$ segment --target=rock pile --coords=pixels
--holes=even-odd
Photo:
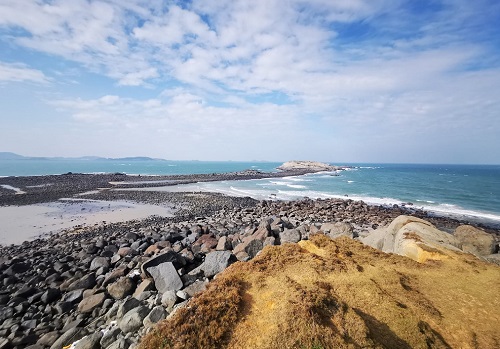
[[[210,215],[194,217],[188,216],[165,219],[153,218],[139,222],[127,222],[77,230],[0,249],[0,348],[44,348],[59,349],[78,340],[75,348],[132,348],[153,325],[183,307],[193,295],[205,289],[208,282],[233,262],[253,259],[265,246],[292,243],[308,239],[311,234],[321,232],[329,236],[365,237],[375,228],[386,224],[406,210],[402,208],[384,208],[350,200],[304,200],[290,202],[263,201],[252,207],[228,206]]]

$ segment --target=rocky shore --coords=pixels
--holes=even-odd
[[[202,182],[230,180],[243,180],[269,178],[276,178],[302,175],[319,171],[319,169],[309,168],[289,168],[278,172],[264,172],[253,170],[247,170],[238,172],[222,173],[178,175],[160,176],[133,176],[120,173],[110,174],[89,174],[69,173],[61,175],[31,176],[7,177],[0,177],[0,206],[15,205],[26,205],[53,201],[63,198],[67,198],[79,194],[92,191],[119,188],[129,188],[132,184],[134,188],[164,186]]]
[[[173,181],[186,182],[238,176],[244,178],[270,174],[248,173],[217,175],[153,177],[131,177],[119,174],[103,175],[71,174],[56,176],[1,178],[0,183],[21,189],[27,194],[0,193],[1,205],[43,202],[92,191],[83,198],[114,200],[129,200],[156,204],[169,203],[177,208],[175,217],[151,217],[146,219],[74,229],[16,245],[0,247],[0,348],[60,349],[68,345],[78,349],[102,348],[107,349],[134,348],[159,320],[171,317],[197,293],[203,290],[212,279],[234,262],[252,260],[264,247],[306,241],[314,234],[320,233],[332,238],[344,236],[359,240],[375,236],[378,228],[387,226],[401,214],[424,218],[440,229],[455,234],[463,251],[473,253],[485,260],[499,263],[498,249],[499,231],[492,229],[481,230],[452,219],[429,216],[426,212],[402,206],[386,207],[368,205],[364,202],[342,199],[283,201],[259,201],[248,198],[238,198],[210,193],[177,193],[101,190],[94,192],[97,188],[112,188],[126,181],[158,181]],[[379,244],[374,237],[372,244]]]
[[[386,208],[348,200],[304,200],[288,202],[244,200],[203,193],[193,197],[190,211],[188,203],[183,214],[170,218],[152,217],[146,220],[104,225],[97,227],[74,230],[17,245],[0,248],[0,281],[3,285],[0,295],[0,348],[60,348],[84,337],[74,348],[133,348],[142,336],[157,322],[173,313],[196,293],[204,289],[210,280],[234,261],[247,261],[256,256],[263,247],[307,240],[312,233],[322,232],[331,237],[346,236],[359,239],[369,236],[375,228],[386,225],[403,213],[425,216],[425,212],[410,212],[405,208]],[[493,238],[488,240],[478,232],[489,245],[480,253],[493,255],[483,257],[495,260],[498,244],[493,235],[482,233]],[[461,222],[426,217],[446,230],[455,229]],[[204,212],[205,203],[213,205]]]

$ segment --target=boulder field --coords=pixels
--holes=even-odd
[[[434,218],[427,220],[400,214],[411,212],[402,208],[386,208],[349,200],[252,201],[252,206],[243,206],[242,200],[227,200],[209,210],[197,201],[199,209],[186,216],[109,224],[78,229],[15,245],[0,248],[0,348],[58,349],[72,345],[71,349],[166,348],[310,348],[353,347],[424,348],[433,347],[494,348],[498,342],[499,266],[484,262],[498,256],[497,237],[472,226],[461,226],[455,221]],[[439,230],[442,226],[457,232],[453,235]],[[358,239],[383,251],[364,245]]]

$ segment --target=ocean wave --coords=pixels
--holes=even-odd
[[[271,184],[282,186],[287,186],[292,184],[290,182],[282,181],[269,181],[270,185]]]
[[[291,188],[300,189],[307,189],[307,187],[303,185],[288,184],[287,186]]]

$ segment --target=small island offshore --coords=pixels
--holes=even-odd
[[[498,247],[500,231],[495,227],[434,215],[410,205],[373,205],[347,198],[284,200],[261,200],[193,190],[192,183],[288,177],[323,172],[333,176],[350,168],[307,161],[292,161],[280,165],[278,173],[253,170],[225,173],[157,176],[133,176],[122,174],[78,174],[0,178],[0,216],[2,221],[0,256],[0,348],[102,349],[212,348],[499,348],[500,256]]]

